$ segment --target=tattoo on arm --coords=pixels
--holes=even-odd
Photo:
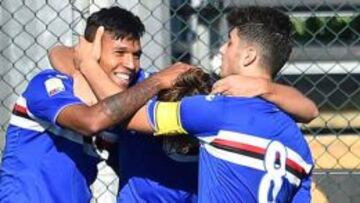
[[[102,111],[108,116],[109,119],[115,123],[119,123],[123,122],[130,117],[139,109],[150,99],[155,95],[161,90],[159,81],[150,77],[150,78],[141,83],[134,86],[125,91],[107,98],[101,102]]]

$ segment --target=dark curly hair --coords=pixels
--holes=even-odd
[[[93,41],[96,33],[97,28],[104,25],[105,31],[112,33],[115,39],[119,39],[126,38],[135,40],[139,40],[145,32],[145,27],[138,16],[135,15],[131,12],[122,8],[115,6],[108,8],[103,8],[100,10],[91,14],[87,20],[86,24],[85,33],[84,32],[85,39],[91,42]]]
[[[198,68],[192,68],[178,77],[173,88],[166,90],[163,91],[159,93],[158,98],[159,101],[167,101],[171,102],[176,101],[180,101],[183,97],[188,96],[190,96],[200,94],[208,94],[211,92],[211,88],[214,80],[212,78],[209,74],[204,72],[202,69]]]
[[[171,102],[180,101],[183,97],[201,94],[210,94],[212,85],[216,79],[212,76],[206,73],[200,68],[193,68],[184,73],[178,77],[173,88],[160,92],[158,96],[158,101],[167,101]],[[163,144],[166,146],[168,153],[177,153],[187,155],[194,155],[198,154],[199,147],[199,143],[197,139],[191,136],[163,136]]]
[[[234,8],[228,15],[227,18],[228,22],[232,29],[237,27],[240,38],[250,42],[253,42],[260,46],[261,50],[261,62],[270,69],[269,71],[273,77],[275,76],[288,60],[292,51],[293,42],[292,35],[292,25],[289,16],[273,8],[267,7],[262,7],[253,6],[249,7]]]

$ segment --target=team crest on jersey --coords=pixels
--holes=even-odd
[[[62,79],[68,79],[68,77],[64,75],[57,74],[56,77]]]
[[[51,78],[47,80],[46,79],[45,84],[46,90],[49,96],[53,96],[60,92],[65,91],[65,87],[61,79],[57,78]]]
[[[216,95],[212,94],[210,94],[205,97],[205,98],[207,101],[211,101],[215,99]]]

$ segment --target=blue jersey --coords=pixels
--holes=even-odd
[[[294,121],[286,114],[280,110],[274,105],[259,98],[241,98],[209,95],[184,98],[181,102],[150,102],[148,106],[149,117],[154,128],[159,135],[184,134],[190,134],[196,136],[201,142],[200,152],[199,185],[199,202],[247,202],[310,202],[310,175],[313,165],[312,157],[308,146],[301,132]]]
[[[176,202],[182,203],[191,202],[197,202],[198,165],[198,161],[187,157],[173,157],[173,154],[169,154],[164,150],[161,138],[156,138],[151,135],[147,135],[136,133],[128,132],[123,134],[119,138],[118,148],[119,156],[119,174],[120,186],[118,198],[118,202],[157,202],[161,203]]]
[[[7,132],[4,154],[2,158],[2,166],[0,172],[0,202],[12,202],[16,203],[31,202],[62,203],[77,203],[90,202],[91,196],[89,185],[96,179],[97,171],[97,164],[100,160],[93,147],[91,141],[72,131],[63,128],[56,123],[57,117],[61,110],[68,106],[83,103],[74,94],[72,78],[53,70],[45,70],[34,77],[29,83],[25,91],[16,102]]]
[[[118,137],[119,175],[120,186],[118,196],[118,202],[149,202],[164,203],[175,202],[180,203],[197,202],[198,167],[198,157],[190,156],[185,156],[169,152],[163,143],[161,138],[156,138],[151,135],[146,135],[133,132],[124,132]],[[138,83],[147,76],[143,71],[139,71]]]

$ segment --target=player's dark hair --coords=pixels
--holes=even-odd
[[[179,76],[177,79],[173,88],[160,92],[158,96],[158,100],[163,101],[178,101],[182,99],[182,98],[186,96],[190,96],[200,94],[210,94],[213,81],[213,80],[209,74],[205,73],[202,69],[198,68],[192,68],[187,71]]]
[[[87,19],[85,31],[84,35],[85,39],[91,42],[94,40],[97,28],[104,25],[105,31],[109,32],[114,35],[114,39],[121,39],[126,38],[134,40],[139,40],[145,32],[145,27],[138,16],[135,15],[131,12],[122,8],[115,6],[108,8],[103,8],[99,11],[95,12]]]
[[[288,60],[292,50],[293,41],[292,38],[292,25],[289,16],[275,9],[268,7],[261,7],[252,6],[252,7],[234,8],[227,17],[229,25],[233,28],[238,28],[238,34],[240,38],[257,44],[261,50],[261,61],[266,67],[270,69],[269,71],[273,77],[275,76]]]
[[[158,96],[158,101],[167,101],[172,102],[181,100],[184,96],[190,96],[200,94],[208,94],[211,92],[211,88],[214,81],[213,77],[203,71],[199,68],[193,68],[182,74],[178,77],[173,88],[160,92]],[[199,150],[199,143],[197,139],[191,136],[163,136],[163,142],[168,148],[172,148],[171,151],[182,154],[191,155],[197,155]]]

